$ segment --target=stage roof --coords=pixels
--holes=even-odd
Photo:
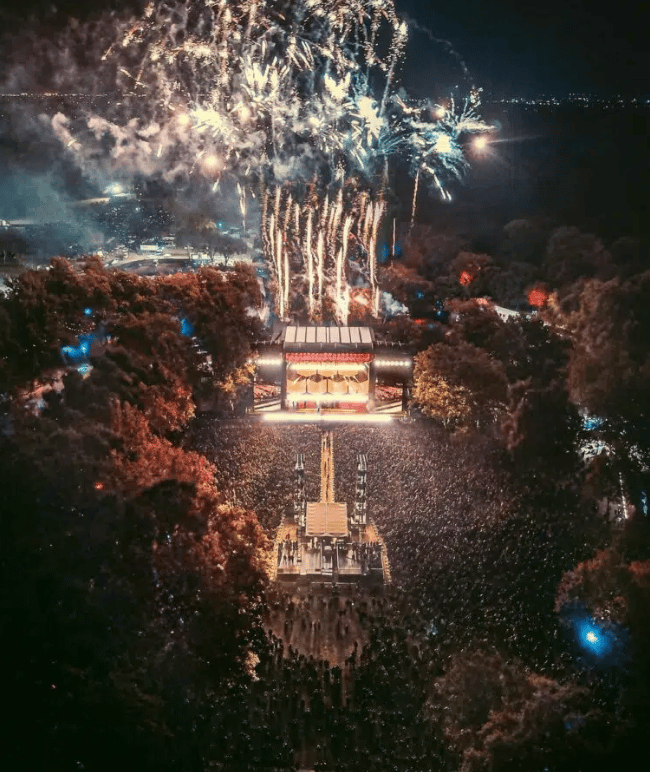
[[[343,537],[348,534],[347,507],[345,503],[322,502],[311,502],[307,503],[305,536],[322,536]]]
[[[282,341],[285,349],[294,350],[306,349],[325,350],[360,350],[371,351],[374,347],[374,339],[372,331],[369,327],[348,326],[297,326],[291,325],[286,327]]]

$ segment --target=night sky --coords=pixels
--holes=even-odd
[[[585,0],[553,0],[541,3],[530,0],[466,0],[462,2],[435,3],[430,0],[397,0],[398,10],[432,32],[435,37],[448,40],[467,66],[474,82],[496,96],[532,96],[544,93],[562,96],[572,91],[606,94],[644,95],[649,94],[650,50],[646,39],[650,23],[650,5],[636,0],[620,0],[605,7]],[[430,40],[426,32],[413,30],[402,77],[409,90],[420,96],[433,96],[456,85],[463,89],[468,84],[460,65],[445,47]],[[0,0],[0,27],[9,29],[31,12],[42,18],[52,15],[54,6],[46,0],[26,0],[18,5],[12,0]],[[65,0],[57,5],[59,18],[70,13],[83,16],[100,7],[126,5],[118,0]],[[129,6],[137,6],[137,0],[130,0]]]
[[[631,0],[622,0],[607,6],[610,13],[602,14],[598,3],[571,1],[532,2],[528,0],[468,0],[461,2],[439,4],[439,11],[427,0],[399,0],[400,9],[430,28],[436,36],[452,41],[456,50],[461,53],[476,83],[500,96],[548,93],[562,96],[571,91],[607,93],[644,94],[649,92],[650,55],[647,34],[650,24],[650,5]],[[420,56],[420,70],[426,70],[424,55],[426,36],[420,33],[414,46]]]

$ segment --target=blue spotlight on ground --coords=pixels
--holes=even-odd
[[[613,643],[613,636],[611,631],[601,628],[590,621],[584,620],[577,623],[577,628],[578,638],[581,646],[585,649],[598,657],[603,657],[611,651]]]
[[[189,320],[185,318],[181,318],[180,321],[181,334],[184,336],[190,337],[193,335],[194,331],[193,325],[189,321]]]

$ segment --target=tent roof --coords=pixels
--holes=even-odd
[[[321,350],[360,350],[371,351],[374,346],[374,339],[372,331],[369,327],[325,326],[304,326],[288,325],[284,331],[283,344],[285,349],[294,350],[306,349]]]
[[[348,534],[347,505],[345,503],[323,502],[307,502],[306,523],[306,536],[324,536],[343,537]]]

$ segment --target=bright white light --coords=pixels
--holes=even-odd
[[[345,77],[339,82],[335,81],[329,74],[325,74],[324,79],[324,83],[327,90],[336,101],[342,101],[348,93],[350,81],[350,73],[347,73]]]
[[[249,107],[244,105],[239,108],[239,116],[242,122],[246,122],[251,116],[251,111]]]
[[[366,365],[363,363],[342,363],[334,362],[320,361],[318,362],[299,362],[291,363],[296,370],[334,370],[339,373],[344,372],[357,372],[365,369]]]
[[[444,118],[447,112],[445,108],[441,106],[435,110],[435,116],[440,119]]]
[[[484,150],[488,144],[488,139],[484,136],[478,136],[474,141],[474,145],[475,149],[480,150]]]
[[[402,360],[391,360],[375,359],[375,365],[379,367],[411,367],[412,361],[408,359]]]
[[[259,365],[278,366],[282,364],[282,358],[278,357],[260,357],[249,361],[254,364]]]
[[[180,126],[184,127],[188,126],[191,121],[191,117],[188,113],[182,112],[177,117],[177,121]]]
[[[593,631],[589,631],[586,635],[586,640],[590,643],[594,644],[598,642],[598,637]]]
[[[203,161],[205,168],[211,171],[219,171],[222,167],[222,163],[220,158],[217,155],[211,154],[205,157]]]
[[[348,403],[363,403],[367,402],[369,398],[368,394],[315,394],[305,393],[297,394],[293,393],[286,399],[294,404],[298,403],[311,402],[320,404],[335,403],[339,402]]]
[[[297,423],[310,422],[325,422],[332,421],[348,423],[390,423],[393,416],[385,414],[355,414],[333,413],[292,413],[277,411],[279,412],[272,412],[264,413],[263,420],[269,422],[293,422]]]
[[[435,146],[435,152],[442,154],[450,152],[452,150],[452,146],[451,141],[448,135],[444,134],[438,136]]]
[[[367,128],[368,136],[372,135],[378,138],[383,121],[378,112],[372,99],[367,96],[362,96],[358,102],[358,108],[360,117],[365,120]]]

